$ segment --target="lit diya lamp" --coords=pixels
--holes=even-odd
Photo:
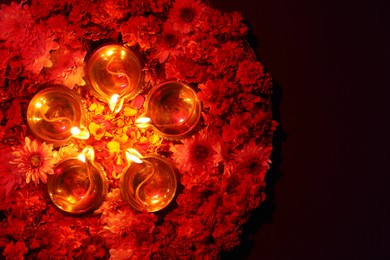
[[[156,212],[166,207],[171,202],[175,195],[177,186],[176,174],[174,168],[167,159],[156,155],[143,156],[133,149],[128,149],[126,152],[126,157],[130,165],[125,169],[121,176],[120,183],[120,188],[123,199],[131,206],[135,209],[141,211]]]
[[[142,89],[144,76],[140,62],[135,53],[129,49],[121,45],[115,44],[110,44],[97,49],[90,58],[86,67],[86,73],[90,87],[94,93],[95,96],[101,100],[108,103],[110,109],[114,114],[120,111],[123,105],[124,100],[134,98]]]
[[[63,144],[70,140],[72,137],[80,139],[88,139],[90,135],[87,129],[83,124],[85,115],[84,110],[80,96],[75,92],[64,87],[51,87],[42,90],[33,97],[30,102],[27,109],[27,122],[32,132],[39,138],[56,146]]]
[[[141,128],[145,128],[152,126],[159,135],[168,139],[178,139],[186,137],[192,134],[199,122],[201,117],[201,103],[198,99],[195,91],[189,86],[181,82],[173,81],[168,81],[155,86],[148,94],[145,104],[145,113],[141,118],[136,119],[135,124]]]
[[[70,158],[62,160],[55,166],[53,175],[49,175],[47,184],[47,188],[50,199],[57,208],[64,212],[72,214],[81,214],[95,210],[101,205],[104,200],[107,193],[107,186],[106,179],[103,168],[94,161],[94,151],[92,147],[88,146],[79,154],[78,158]]]

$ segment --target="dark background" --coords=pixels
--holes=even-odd
[[[210,0],[221,11],[240,11],[248,24],[252,34],[249,39],[260,60],[275,79],[274,114],[281,126],[275,136],[275,150],[272,157],[274,164],[267,178],[269,199],[254,213],[246,226],[243,244],[233,252],[223,255],[224,259],[390,259],[390,192],[389,111],[390,85],[387,77],[390,73],[389,58],[390,41],[389,14],[385,1],[373,0],[369,1],[297,0]]]

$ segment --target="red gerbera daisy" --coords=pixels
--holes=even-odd
[[[197,173],[201,174],[203,172],[212,170],[215,167],[223,160],[223,148],[218,135],[203,128],[203,130],[191,137],[182,141],[183,144],[172,146],[171,150],[173,153],[172,157],[176,164],[178,168],[181,172]]]
[[[170,55],[176,55],[180,53],[181,44],[185,41],[186,37],[183,37],[179,31],[175,31],[172,23],[166,22],[164,26],[162,34],[162,39],[158,41],[155,52],[151,55],[153,59],[158,59],[160,63],[163,63],[169,56]]]
[[[202,13],[206,7],[197,0],[176,0],[171,9],[169,13],[168,19],[173,23],[173,28],[178,31],[180,31],[184,33],[188,33],[192,31],[199,26],[202,22]]]
[[[270,159],[270,155],[272,151],[272,147],[263,148],[263,147],[256,145],[255,141],[251,140],[249,143],[245,144],[242,150],[238,151],[237,150],[233,156],[234,158],[235,171],[241,173],[260,174],[264,174],[269,167],[269,163],[271,163]]]
[[[37,140],[31,141],[27,136],[25,139],[25,144],[22,149],[13,152],[14,160],[10,161],[11,164],[17,164],[19,174],[25,174],[26,178],[26,183],[30,183],[31,180],[37,184],[41,181],[46,184],[47,180],[47,174],[54,174],[53,168],[57,160],[54,156],[52,150],[54,145],[50,144],[42,143]]]

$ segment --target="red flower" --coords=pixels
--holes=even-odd
[[[16,3],[12,2],[10,6],[5,5],[1,5],[0,16],[0,39],[5,41],[6,46],[20,51],[22,64],[24,65],[26,70],[38,74],[43,67],[50,67],[52,64],[50,60],[50,51],[54,49],[58,48],[58,44],[54,42],[49,32],[45,30],[45,28],[35,23],[32,19],[28,5],[22,6],[22,4],[17,5]]]
[[[232,87],[228,86],[233,84],[224,79],[220,80],[209,80],[204,84],[198,84],[201,91],[197,93],[198,98],[202,101],[205,108],[209,108],[209,113],[216,115],[220,115],[224,113],[228,112],[228,108],[230,107],[234,100],[234,98],[230,96]]]
[[[202,66],[198,64],[193,60],[183,55],[177,56],[171,56],[165,64],[166,76],[169,79],[175,79],[189,83],[196,83],[204,81],[207,76],[206,69],[208,68]]]
[[[208,171],[217,166],[219,162],[223,161],[223,150],[222,145],[219,138],[215,133],[211,132],[204,128],[203,130],[191,137],[182,141],[182,144],[172,146],[171,149],[173,153],[172,157],[176,164],[178,168],[181,172],[188,172],[192,175],[194,174],[196,175]]]
[[[222,128],[222,136],[224,141],[227,142],[235,142],[235,144],[241,144],[244,139],[246,138],[249,133],[248,126],[250,124],[252,116],[250,112],[243,112],[245,113],[237,114],[238,113],[234,114],[230,120],[229,124],[225,124]]]
[[[242,89],[247,92],[250,92],[252,89],[252,85],[259,85],[259,81],[262,75],[263,77],[264,73],[264,69],[263,65],[259,62],[255,61],[255,62],[247,60],[246,60],[241,63],[240,63],[236,76],[236,80],[242,85]]]
[[[24,259],[24,255],[28,252],[28,249],[23,241],[18,241],[15,243],[11,241],[12,242],[8,243],[3,252],[3,255],[8,259],[20,259],[20,260]]]
[[[5,40],[8,46],[14,46],[23,45],[31,33],[31,30],[34,22],[33,22],[28,5],[18,4],[14,2],[11,2],[10,6],[3,4],[1,5],[0,14],[0,40]]]
[[[181,45],[186,39],[186,37],[183,37],[179,31],[175,31],[173,28],[173,24],[168,22],[164,24],[163,30],[161,35],[162,37],[157,42],[156,48],[154,52],[152,54],[152,59],[158,59],[160,63],[162,63],[170,56],[168,55],[173,55],[177,56],[180,52]]]
[[[145,17],[141,16],[137,16],[135,17],[131,17],[126,23],[122,23],[120,30],[122,34],[122,38],[125,44],[129,46],[133,46],[138,44],[143,51],[147,50],[151,48],[155,43],[157,39],[156,35],[160,30],[159,24],[157,23],[156,19],[152,16]]]
[[[13,152],[14,158],[10,163],[17,165],[19,174],[26,176],[26,183],[30,183],[31,180],[37,184],[41,181],[41,182],[46,183],[48,174],[54,174],[53,168],[57,160],[54,156],[52,150],[54,145],[50,144],[42,143],[38,140],[31,141],[28,136],[26,137],[24,146],[20,150],[16,150]]]
[[[184,33],[188,33],[192,31],[196,28],[199,27],[202,22],[202,14],[205,8],[205,6],[196,0],[176,0],[169,12],[168,19],[170,21],[173,23],[173,28],[178,31],[180,31]]]
[[[3,88],[4,86],[5,75],[8,64],[8,62],[11,56],[11,51],[8,49],[3,47],[0,42],[0,57],[2,57],[2,59],[0,61],[0,88]]]
[[[256,144],[254,140],[250,140],[249,142],[245,144],[242,150],[235,151],[234,156],[234,161],[235,169],[234,169],[236,173],[253,174],[258,174],[264,177],[266,171],[269,167],[269,163],[271,163],[270,159],[270,155],[272,151],[272,147],[264,148]]]
[[[0,149],[2,152],[2,156],[0,156],[0,199],[3,195],[8,196],[11,191],[15,189],[19,186],[22,187],[26,184],[24,180],[25,176],[24,174],[17,171],[15,166],[9,163],[13,158],[12,154],[12,150],[10,146],[0,145]]]
[[[72,89],[76,86],[75,85],[81,86],[85,85],[85,81],[83,80],[84,74],[84,58],[87,52],[86,51],[78,50],[74,51],[64,46],[60,46],[62,47],[52,53],[52,60],[54,65],[50,68],[46,69],[46,71],[49,75],[49,80],[54,80],[54,83],[60,84]]]

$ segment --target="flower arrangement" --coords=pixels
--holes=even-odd
[[[229,251],[240,243],[241,226],[246,222],[252,210],[264,200],[264,177],[269,166],[272,147],[272,134],[278,124],[272,120],[271,105],[272,80],[246,42],[247,29],[239,12],[223,13],[198,0],[102,0],[98,1],[54,0],[30,0],[11,3],[0,5],[0,134],[2,155],[0,161],[0,248],[4,257],[11,259],[84,258],[120,259],[139,258],[217,258],[221,251]],[[58,211],[49,200],[45,184],[56,163],[65,158],[74,156],[87,145],[93,146],[96,152],[95,160],[104,167],[108,182],[108,193],[105,201],[97,211],[81,217],[69,216]],[[107,104],[94,97],[88,89],[84,73],[85,64],[93,50],[107,43],[120,43],[132,49],[142,59],[146,85],[142,92],[132,100],[127,100],[119,113],[112,114]],[[166,140],[149,129],[138,129],[133,121],[144,112],[143,104],[150,87],[168,80],[184,81],[194,88],[203,104],[201,131],[181,141]],[[124,202],[119,191],[119,178],[126,165],[124,150],[135,147],[140,153],[158,154],[171,159],[177,169],[179,184],[177,196],[167,208],[157,213],[135,211]],[[29,101],[39,91],[53,85],[58,85],[78,92],[84,99],[90,136],[89,140],[75,140],[59,147],[41,141],[30,132],[25,116]]]

